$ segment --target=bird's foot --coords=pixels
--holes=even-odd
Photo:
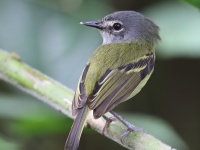
[[[122,144],[124,144],[124,140],[127,135],[132,132],[143,132],[145,131],[141,128],[130,125],[128,126],[124,125],[127,127],[127,130],[121,135],[120,140]]]
[[[106,133],[109,126],[112,121],[116,120],[116,117],[112,116],[110,117],[106,117],[108,116],[103,115],[103,117],[106,121],[105,125],[103,129],[102,134],[105,135],[105,133]]]
[[[127,127],[127,130],[121,135],[120,140],[123,145],[124,143],[124,139],[129,133],[134,132],[146,132],[141,128],[139,128],[132,125],[124,119],[119,115],[113,111],[109,112],[122,123]]]

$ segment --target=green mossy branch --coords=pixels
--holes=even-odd
[[[47,104],[50,105],[57,110],[60,111],[68,117],[73,118],[71,114],[71,104],[73,97],[73,91],[48,77],[44,75],[38,71],[30,67],[21,61],[19,57],[14,53],[8,53],[0,49],[0,79],[5,81],[19,88],[23,91],[28,93],[33,96],[38,98],[38,99],[43,101]],[[124,140],[123,145],[120,140],[120,136],[126,131],[126,127],[118,121],[115,121],[110,124],[107,131],[104,135],[109,138],[115,141],[128,149],[137,150],[171,150],[172,148],[147,133],[143,132],[131,132]],[[93,118],[92,114],[90,114],[87,120],[87,124],[92,128],[98,132],[102,134],[102,131],[105,124],[105,120],[101,118],[97,120]],[[67,139],[67,134],[66,137]]]

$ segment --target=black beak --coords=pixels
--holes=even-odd
[[[81,24],[92,27],[102,30],[104,28],[101,22],[99,21],[87,21],[85,22],[80,22],[80,24]]]

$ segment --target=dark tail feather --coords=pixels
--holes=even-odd
[[[73,124],[67,140],[65,144],[65,150],[77,150],[78,148],[81,135],[82,132],[84,127],[84,123],[85,123],[88,112],[88,110],[89,110],[87,106],[86,106],[79,110],[79,111],[75,120]]]

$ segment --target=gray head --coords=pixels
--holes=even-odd
[[[150,20],[143,15],[137,12],[133,11],[119,11],[110,14],[104,17],[102,20],[94,21],[81,22],[81,24],[97,28],[99,29],[101,34],[103,38],[103,44],[117,43],[126,42],[135,42],[148,43],[153,44],[159,40],[160,40],[160,37],[158,32],[160,28],[156,25]]]

